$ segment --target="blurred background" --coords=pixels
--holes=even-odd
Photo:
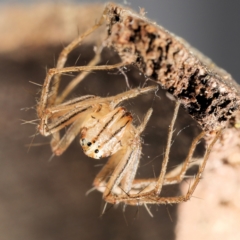
[[[193,239],[191,229],[195,229],[195,240],[200,231],[199,239],[239,239],[239,206],[229,209],[226,203],[219,213],[210,213],[207,207],[207,196],[190,200],[198,206],[190,211],[190,216],[181,217],[182,213],[178,206],[155,206],[150,208],[155,218],[151,218],[143,207],[127,207],[124,213],[121,206],[115,209],[108,206],[106,213],[100,217],[103,205],[100,192],[93,192],[88,197],[84,194],[91,188],[93,179],[99,170],[99,165],[105,161],[98,162],[83,155],[77,139],[62,156],[53,158],[50,163],[51,152],[48,138],[36,136],[29,151],[28,146],[32,141],[30,137],[36,133],[36,125],[27,124],[21,125],[21,119],[28,121],[36,119],[35,107],[41,88],[28,82],[31,81],[42,85],[47,68],[54,67],[59,53],[63,47],[80,33],[92,26],[101,14],[104,1],[64,1],[0,1],[0,145],[0,239],[7,240],[36,239],[168,239]],[[218,65],[226,70],[238,81],[240,77],[239,71],[240,33],[239,25],[240,19],[240,1],[189,1],[185,0],[177,1],[142,1],[115,1],[138,12],[140,7],[146,9],[146,16],[187,41],[210,58]],[[166,140],[167,125],[169,124],[174,105],[166,96],[161,90],[158,98],[151,94],[125,103],[127,108],[131,110],[140,121],[149,107],[154,106],[154,114],[144,134],[144,153],[138,177],[151,173],[160,168],[161,159]],[[125,78],[114,71],[106,73],[92,73],[71,97],[83,94],[112,95],[126,90]],[[189,125],[181,134],[181,138],[176,138],[175,147],[171,154],[171,167],[182,161],[193,138],[199,130],[182,110],[176,128],[177,132]],[[94,55],[93,46],[100,33],[96,33],[86,40],[84,44],[71,55],[67,65],[85,65]],[[132,87],[137,87],[145,81],[136,70],[129,69],[128,76]],[[118,56],[110,51],[104,50],[102,63],[109,61],[113,63],[119,61]],[[179,193],[179,189],[171,189],[165,194]],[[190,217],[201,213],[205,215],[198,218]],[[236,172],[229,169],[229,175],[235,176]],[[234,184],[238,186],[240,179],[236,177]],[[208,219],[214,214],[214,222]],[[221,223],[215,220],[223,217]],[[187,206],[191,203],[181,204]],[[137,119],[135,124],[140,124]],[[232,197],[232,192],[227,196]]]

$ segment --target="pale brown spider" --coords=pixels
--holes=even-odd
[[[197,174],[186,195],[174,197],[159,197],[163,186],[182,182],[186,172],[191,165],[192,156],[199,140],[205,136],[205,131],[198,135],[193,141],[186,159],[182,165],[174,170],[167,174],[166,173],[174,127],[180,103],[177,101],[172,120],[170,124],[166,149],[159,177],[152,179],[135,179],[135,177],[141,155],[141,134],[145,127],[152,113],[152,109],[149,109],[142,123],[136,128],[132,123],[132,115],[124,108],[117,105],[127,99],[136,97],[140,94],[158,90],[156,86],[151,86],[140,89],[133,89],[115,96],[103,98],[90,95],[82,96],[68,101],[64,101],[67,96],[84,77],[89,70],[108,70],[125,65],[122,63],[109,66],[93,66],[98,62],[99,56],[99,52],[88,66],[74,67],[64,67],[68,54],[88,35],[101,24],[101,21],[91,29],[79,37],[67,46],[62,52],[58,60],[57,67],[48,71],[42,90],[41,97],[38,105],[37,112],[40,119],[40,123],[38,127],[40,133],[45,136],[52,135],[51,145],[54,155],[60,155],[65,151],[78,134],[80,134],[80,143],[86,155],[93,158],[98,159],[102,157],[110,157],[107,163],[95,178],[94,183],[94,188],[103,193],[103,199],[107,202],[114,204],[122,202],[129,205],[178,203],[188,200],[193,193],[200,179],[208,158],[211,149],[218,137],[220,133],[218,133],[212,142],[207,148]],[[61,73],[78,72],[83,71],[81,74],[71,81],[62,94],[58,94],[58,88]],[[60,139],[60,129],[68,127],[64,135]]]

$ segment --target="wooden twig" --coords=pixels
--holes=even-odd
[[[186,110],[199,124],[205,132],[212,132],[226,127],[229,119],[239,111],[240,103],[240,92],[239,87],[229,74],[215,65],[211,60],[205,57],[183,40],[173,35],[163,28],[151,22],[146,18],[116,4],[111,3],[106,6],[105,14],[108,30],[108,35],[106,41],[106,45],[114,48],[118,53],[124,62],[134,64],[148,77],[156,81],[176,98],[179,100]]]

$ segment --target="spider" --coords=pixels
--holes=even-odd
[[[96,70],[108,70],[121,67],[124,63],[112,65],[94,66],[98,63],[100,52],[97,52],[94,58],[88,66],[72,67],[64,67],[68,55],[75,47],[81,43],[84,38],[102,24],[102,20],[92,28],[80,36],[67,46],[63,50],[59,57],[56,68],[49,69],[43,86],[40,100],[38,104],[37,111],[40,121],[38,128],[39,132],[45,136],[52,135],[51,146],[54,155],[61,155],[69,146],[79,133],[80,137],[80,144],[85,154],[92,158],[99,159],[103,157],[110,157],[108,161],[96,177],[93,184],[95,189],[103,193],[103,198],[107,203],[117,204],[121,202],[131,205],[152,204],[168,204],[177,203],[189,200],[199,182],[210,152],[220,133],[217,133],[212,142],[206,147],[206,151],[196,176],[186,195],[173,197],[161,197],[160,194],[163,186],[178,183],[182,181],[188,168],[192,165],[192,157],[197,144],[206,134],[204,131],[194,139],[190,148],[186,159],[181,166],[166,174],[175,122],[180,104],[177,100],[172,120],[170,124],[165,153],[159,177],[150,179],[135,179],[135,178],[141,155],[141,144],[142,146],[141,134],[145,128],[151,115],[153,110],[150,108],[146,114],[142,123],[138,126],[134,126],[132,122],[133,118],[132,114],[119,104],[123,101],[151,91],[157,91],[158,86],[151,86],[143,88],[133,89],[114,96],[104,98],[91,95],[87,95],[79,97],[66,101],[65,99],[74,88],[82,81],[89,71]],[[78,76],[71,81],[61,94],[58,93],[58,88],[60,81],[61,74],[71,72],[81,72]],[[67,127],[65,134],[60,138],[60,130]]]

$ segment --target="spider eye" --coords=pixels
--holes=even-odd
[[[84,145],[85,141],[84,137],[82,140],[81,138],[82,145]]]
[[[91,142],[88,142],[87,145],[88,146],[90,147],[92,144]]]
[[[97,149],[96,148],[95,153],[98,153],[100,151]]]

